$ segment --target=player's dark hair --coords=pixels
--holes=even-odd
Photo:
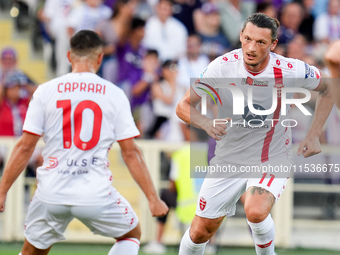
[[[70,39],[71,52],[79,56],[84,56],[88,55],[92,51],[97,49],[101,47],[103,47],[103,42],[99,35],[93,31],[89,30],[81,30],[72,36],[71,41]]]
[[[145,27],[146,22],[144,22],[146,21],[142,19],[137,17],[134,17],[131,22],[131,30],[135,30],[136,29]]]
[[[262,13],[254,13],[246,19],[243,26],[242,31],[243,32],[247,24],[250,22],[256,26],[262,28],[267,28],[271,30],[271,36],[273,41],[277,39],[278,29],[280,25],[280,23],[276,18],[272,18]]]

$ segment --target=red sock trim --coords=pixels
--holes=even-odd
[[[270,246],[272,244],[273,240],[272,240],[266,244],[261,245],[257,244],[256,245],[261,248],[266,248]]]
[[[121,239],[116,241],[116,242],[125,241],[130,241],[136,243],[139,247],[140,245],[140,243],[132,239],[126,238],[125,239]]]

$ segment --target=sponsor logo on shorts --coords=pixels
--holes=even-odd
[[[206,201],[202,196],[200,199],[200,203],[199,201],[201,211],[203,211],[205,209],[207,201],[206,203]]]
[[[128,214],[128,208],[126,206],[125,210],[125,214]]]
[[[134,218],[132,218],[130,222],[130,224],[131,226],[134,222]]]

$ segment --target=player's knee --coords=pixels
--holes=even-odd
[[[260,208],[254,207],[249,207],[247,208],[245,207],[246,216],[248,220],[249,221],[253,223],[257,223],[261,222],[266,219],[266,218],[268,215],[268,213]]]
[[[140,240],[141,236],[141,228],[139,222],[138,225],[133,229],[127,233],[122,236],[118,237],[115,237],[116,240],[120,240],[128,238],[135,238],[139,240]]]
[[[210,239],[213,234],[213,233],[208,231],[208,229],[204,228],[194,228],[196,227],[191,226],[190,231],[190,237],[192,241],[193,242],[197,244],[206,242]]]

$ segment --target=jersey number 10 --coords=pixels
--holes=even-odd
[[[89,150],[96,146],[99,140],[100,136],[102,121],[102,111],[99,105],[94,102],[89,100],[85,100],[80,102],[76,107],[74,111],[73,117],[74,129],[74,136],[73,141],[76,147],[84,151]],[[70,149],[72,144],[71,117],[71,100],[61,100],[57,102],[57,108],[63,108],[63,144],[65,149]],[[82,114],[85,109],[89,109],[93,111],[94,115],[94,119],[92,135],[91,139],[89,141],[85,142],[81,140],[80,135],[82,124]]]

